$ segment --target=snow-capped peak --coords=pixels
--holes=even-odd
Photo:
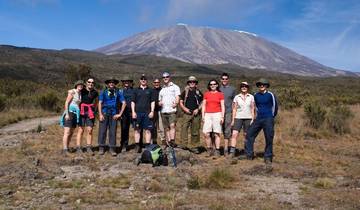
[[[187,26],[187,24],[183,23],[177,23],[177,25],[182,26]]]
[[[248,32],[239,30],[233,30],[240,33],[243,33],[251,35],[256,37],[259,35],[252,33]]]

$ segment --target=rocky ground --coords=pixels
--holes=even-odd
[[[138,154],[132,151],[120,153],[117,157],[111,157],[108,152],[104,156],[83,154],[79,155],[75,153],[65,156],[60,153],[62,129],[55,124],[40,132],[1,133],[0,142],[9,142],[0,144],[0,209],[360,209],[360,136],[343,136],[340,141],[334,138],[324,139],[308,139],[286,138],[285,132],[277,131],[274,162],[271,170],[265,167],[260,154],[264,147],[261,136],[256,144],[257,158],[252,161],[240,161],[223,157],[217,159],[209,158],[203,153],[197,154],[188,150],[177,148],[178,168],[161,166],[157,167],[144,164],[137,166],[132,163]]]

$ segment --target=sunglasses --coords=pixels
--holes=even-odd
[[[198,82],[194,81],[190,81],[187,83],[192,83],[196,84]]]
[[[226,78],[221,78],[221,80],[225,80],[225,81],[230,79]]]
[[[209,85],[211,86],[216,86],[218,84],[214,83],[212,84]]]
[[[92,84],[96,83],[93,81],[87,81],[87,83]]]
[[[249,86],[243,85],[241,86],[239,87],[241,88],[249,88]]]
[[[170,78],[170,76],[163,76],[165,77],[161,77],[164,78]]]
[[[155,84],[159,84],[161,82],[152,82]]]

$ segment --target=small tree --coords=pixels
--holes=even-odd
[[[309,121],[309,125],[314,128],[316,129],[320,128],[323,123],[324,123],[326,114],[326,110],[317,102],[310,102],[306,104],[305,103],[304,110],[305,114]]]
[[[42,109],[50,111],[58,111],[58,107],[57,105],[59,101],[58,97],[52,92],[49,92],[42,95],[37,98],[37,103]]]
[[[350,109],[346,106],[342,105],[338,105],[333,107],[332,107],[326,117],[326,121],[329,129],[338,134],[342,135],[342,134],[350,132],[349,119],[350,119],[354,116]]]
[[[91,74],[91,67],[85,64],[73,65],[75,64],[69,64],[67,69],[65,71],[65,76],[66,84],[69,85],[78,80],[84,80],[88,78]]]

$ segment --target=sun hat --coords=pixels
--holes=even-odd
[[[111,82],[113,82],[115,85],[119,83],[119,80],[118,80],[113,77],[112,77],[109,79],[105,80],[105,84],[107,84]]]
[[[133,79],[129,76],[126,75],[126,77],[125,75],[123,79],[121,79],[121,82],[127,82],[125,81],[133,82]]]
[[[195,82],[198,83],[198,81],[196,77],[194,76],[189,76],[188,79],[187,83],[191,82]]]
[[[84,81],[83,80],[79,80],[74,83],[74,88],[77,88],[78,85],[83,85],[84,87]]]
[[[268,80],[264,78],[260,78],[256,83],[257,88],[258,87],[262,84],[268,87],[270,87],[270,84]]]
[[[247,86],[245,87],[249,88],[249,84],[245,81],[246,82],[242,82],[240,83],[240,87],[243,86]]]

